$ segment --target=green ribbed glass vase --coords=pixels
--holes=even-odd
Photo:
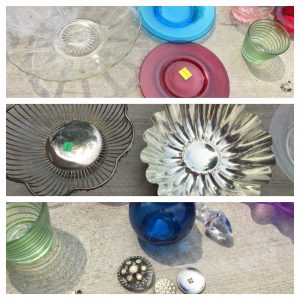
[[[40,258],[48,252],[52,244],[53,238],[53,230],[51,224],[47,203],[6,203],[6,257],[7,261],[17,263],[30,263]]]
[[[255,64],[261,64],[285,52],[289,48],[290,44],[290,37],[288,33],[284,27],[279,23],[275,21],[271,20],[259,20],[251,24],[249,27],[243,43],[242,52],[243,57],[249,62]]]

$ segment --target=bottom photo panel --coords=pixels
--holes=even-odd
[[[254,293],[289,294],[294,292],[294,203],[286,202],[250,203],[228,202],[135,202],[131,203],[119,202],[70,202],[66,203],[26,202],[8,202],[6,206],[6,261],[7,275],[6,292],[10,294],[16,293],[43,294],[59,293],[82,294],[117,294],[134,293],[167,294],[249,294]]]

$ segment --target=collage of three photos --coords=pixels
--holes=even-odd
[[[6,98],[6,294],[13,294],[250,294],[294,294],[294,103],[294,17],[294,6],[41,6],[6,6]],[[122,202],[124,196],[132,202]]]

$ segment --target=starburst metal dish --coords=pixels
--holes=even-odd
[[[132,144],[134,133],[133,127],[127,115],[127,105],[13,105],[7,109],[6,130],[7,134],[6,147],[6,170],[8,179],[25,183],[29,190],[35,195],[66,195],[76,190],[88,190],[102,186],[111,179],[115,172],[119,161],[128,151]]]
[[[244,105],[167,105],[164,111],[154,114],[153,119],[154,126],[145,131],[144,139],[148,146],[141,153],[141,160],[149,165],[146,174],[148,181],[154,184],[158,184],[158,195],[259,195],[261,184],[269,182],[272,174],[271,165],[275,164],[275,158],[271,148],[272,144],[271,135],[263,129],[262,123],[258,116],[249,113]]]

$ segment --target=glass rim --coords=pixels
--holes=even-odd
[[[246,12],[239,8],[240,7],[244,7],[246,6],[230,6],[232,7],[230,8],[237,9],[243,14],[249,16],[253,15],[251,14]],[[272,12],[275,8],[275,6],[262,6],[267,8],[268,8],[269,13],[273,13]],[[246,7],[251,7],[252,6],[248,6]],[[261,6],[257,6],[260,7],[261,7]]]
[[[39,202],[43,204],[42,205],[39,214],[37,218],[34,222],[32,226],[25,234],[20,237],[16,239],[14,239],[10,241],[6,242],[6,246],[13,244],[15,242],[17,242],[26,237],[30,234],[37,225],[37,224],[40,220],[43,213],[46,209],[48,207],[47,202]],[[35,203],[33,202],[26,202],[28,203]],[[26,203],[24,201],[22,204]],[[10,202],[8,203],[12,203],[14,202]]]
[[[254,44],[251,39],[250,32],[251,27],[256,24],[265,22],[271,24],[275,24],[280,27],[284,32],[286,35],[288,44],[287,45],[286,49],[275,53],[270,51],[266,51],[265,53],[271,55],[280,55],[287,51],[290,46],[291,42],[290,34],[288,32],[285,27],[276,20],[264,19],[259,19],[250,24],[247,31],[246,36],[251,44],[254,45]]]

